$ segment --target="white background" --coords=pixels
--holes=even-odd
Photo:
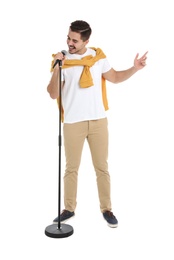
[[[174,58],[173,23],[173,4],[171,0],[161,1],[128,0],[116,1],[108,0],[104,2],[84,1],[79,0],[69,1],[6,0],[0,3],[0,31],[1,35],[0,46],[0,119],[1,123],[0,146],[1,157],[0,170],[0,189],[1,211],[0,215],[1,259],[90,259],[96,257],[103,260],[111,258],[120,260],[124,259],[144,260],[165,259],[174,260],[173,243],[174,239],[173,182],[174,167],[173,163],[174,147],[173,127],[174,95],[173,62]],[[137,51],[141,55],[148,51],[147,66],[127,81],[118,85],[107,84],[109,104],[110,109],[107,113],[109,122],[110,141],[109,150],[109,168],[111,176],[113,213],[118,217],[119,225],[118,229],[112,229],[107,226],[100,213],[95,176],[87,143],[85,144],[79,174],[78,201],[76,216],[68,223],[74,227],[74,234],[68,238],[56,239],[47,237],[44,233],[45,229],[57,215],[58,159],[58,111],[56,101],[51,100],[46,90],[50,77],[50,70],[51,54],[66,48],[66,40],[69,26],[71,22],[78,19],[86,20],[91,25],[93,32],[88,46],[100,47],[104,51],[113,67],[117,70],[122,70],[131,67]],[[62,176],[64,172],[64,151],[62,146]]]

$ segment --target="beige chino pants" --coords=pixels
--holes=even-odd
[[[97,185],[101,212],[103,212],[106,210],[111,210],[110,187],[110,176],[108,170],[108,125],[107,118],[102,119],[86,121],[70,124],[65,123],[63,127],[64,141],[66,162],[66,166],[64,178],[64,199],[65,209],[71,211],[75,211],[77,203],[77,191],[78,173],[78,169],[79,169],[84,141],[87,140],[90,150],[93,164],[96,174]]]

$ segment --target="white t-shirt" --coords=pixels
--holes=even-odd
[[[90,87],[86,88],[81,88],[79,84],[79,80],[83,70],[84,66],[73,66],[62,70],[62,81],[65,81],[64,86],[62,90],[62,104],[64,111],[64,123],[72,123],[84,121],[89,120],[95,120],[107,117],[106,116],[105,109],[103,104],[102,95],[102,87],[101,83],[102,73],[109,71],[111,67],[107,59],[105,58],[96,62],[90,69],[91,77],[92,75],[94,85]],[[96,54],[95,50],[88,48],[87,47],[87,51],[83,55],[75,54],[69,54],[69,51],[66,55],[66,59],[80,59],[88,55],[92,55],[95,56]]]

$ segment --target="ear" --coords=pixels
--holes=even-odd
[[[89,39],[85,41],[85,45],[87,45],[89,43]]]

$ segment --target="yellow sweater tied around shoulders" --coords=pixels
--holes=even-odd
[[[96,62],[101,59],[106,58],[106,56],[100,48],[89,47],[92,49],[96,51],[96,56],[89,55],[84,57],[80,60],[76,59],[72,60],[65,59],[64,63],[62,67],[64,69],[68,68],[72,66],[84,66],[84,68],[81,75],[79,83],[81,88],[87,88],[93,86],[93,80],[90,71],[90,67],[92,67],[95,63]],[[107,109],[108,111],[108,105],[106,89],[106,82],[104,78],[102,77],[102,93],[103,103],[106,111]],[[64,120],[64,112],[62,107],[61,109],[61,115],[62,123]],[[51,68],[51,72],[53,71],[54,59],[52,61]],[[59,106],[59,99],[60,101],[59,97],[57,100]],[[52,54],[53,59],[55,55],[56,54]],[[60,105],[59,108],[60,110]]]

